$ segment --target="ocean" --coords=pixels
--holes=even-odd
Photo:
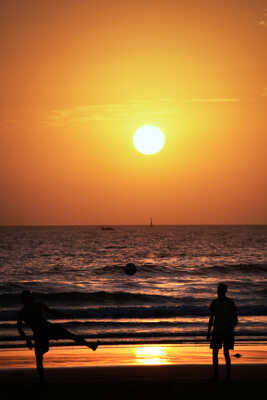
[[[228,296],[234,300],[238,309],[239,323],[236,328],[236,341],[240,343],[267,343],[267,226],[114,226],[110,227],[92,226],[16,226],[10,227],[0,227],[0,348],[25,347],[25,342],[20,339],[16,327],[17,312],[20,308],[20,292],[25,289],[31,290],[37,299],[64,313],[65,317],[58,319],[48,315],[48,319],[86,338],[89,342],[98,339],[104,344],[151,343],[201,343],[206,341],[209,305],[215,297],[218,283],[223,282],[228,285]],[[130,277],[124,270],[126,263],[134,263],[138,271]],[[52,341],[52,345],[69,345],[68,340]]]

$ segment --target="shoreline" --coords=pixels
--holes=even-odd
[[[142,366],[189,365],[211,365],[212,361],[212,351],[207,344],[148,344],[100,345],[96,351],[80,346],[52,346],[49,351],[44,356],[44,368],[103,367]],[[267,365],[267,343],[262,344],[249,344],[237,343],[233,351],[230,352],[231,355],[232,365]],[[0,370],[11,369],[18,369],[35,368],[35,360],[34,351],[26,348],[11,348],[9,349],[0,349]],[[219,363],[224,366],[224,361],[223,350],[219,350]]]

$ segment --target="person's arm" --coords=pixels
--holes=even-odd
[[[233,303],[234,311],[234,319],[233,321],[234,327],[238,324],[238,320],[237,309],[235,303]]]
[[[211,331],[212,328],[214,323],[214,319],[215,315],[213,309],[213,303],[211,303],[210,308],[210,315],[208,325],[207,340],[209,340],[210,339]]]
[[[27,337],[23,329],[23,319],[21,313],[21,312],[18,313],[17,324],[17,328],[20,335],[26,342],[29,349],[32,349],[33,347],[33,345],[30,338]]]
[[[211,339],[210,338],[211,331],[214,321],[214,314],[211,314],[209,320],[208,327],[207,340]]]

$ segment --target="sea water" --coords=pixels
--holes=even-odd
[[[84,336],[89,341],[101,340],[103,344],[132,343],[202,343],[206,337],[210,303],[215,298],[218,282],[225,282],[228,286],[228,296],[234,300],[238,309],[239,323],[236,328],[236,341],[241,342],[267,342],[267,226],[114,226],[109,228],[97,226],[36,226],[30,227],[18,226],[14,227],[0,227],[0,347],[16,347],[25,346],[25,342],[20,339],[16,326],[17,311],[21,308],[20,293],[25,289],[33,292],[37,300],[45,303],[50,307],[63,312],[65,316],[59,319],[47,314],[48,319],[57,323],[73,332]],[[130,277],[124,270],[126,263],[134,263],[138,271]],[[64,340],[59,340],[58,345],[69,344]]]

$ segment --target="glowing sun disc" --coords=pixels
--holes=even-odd
[[[145,125],[138,129],[135,133],[133,138],[133,142],[136,149],[140,152],[144,154],[149,155],[154,154],[160,151],[163,147],[165,143],[165,137],[161,130],[158,128],[154,126],[149,125]]]

